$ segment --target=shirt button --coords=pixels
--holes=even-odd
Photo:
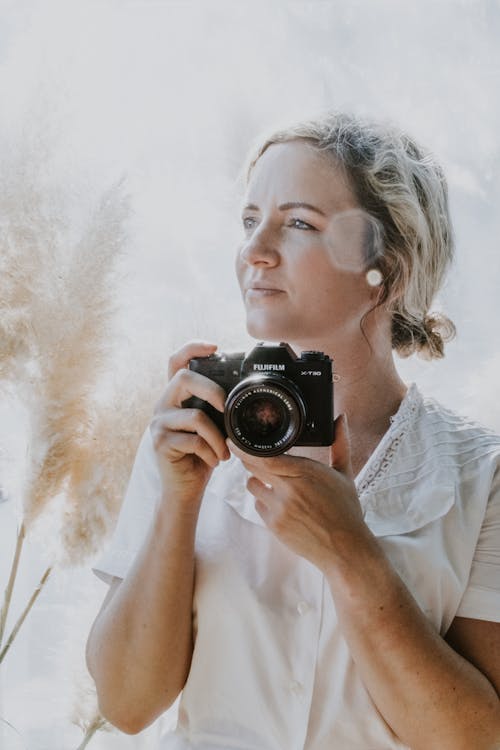
[[[298,681],[294,680],[290,682],[289,687],[290,691],[296,695],[298,695],[302,692],[303,688],[303,685]]]
[[[296,608],[298,613],[301,615],[305,614],[310,608],[309,604],[305,601],[299,601]]]

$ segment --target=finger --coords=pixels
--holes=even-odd
[[[169,380],[175,375],[178,370],[188,367],[189,360],[195,357],[201,357],[208,356],[216,351],[217,345],[212,343],[194,340],[189,342],[178,350],[173,353],[169,360],[168,371],[168,376]]]
[[[174,463],[188,455],[196,455],[208,465],[214,468],[219,465],[219,459],[208,443],[199,435],[185,432],[172,432],[160,442],[159,441],[157,451],[165,456],[170,461]]]
[[[195,396],[209,403],[217,410],[223,412],[226,398],[226,393],[222,387],[209,378],[196,372],[186,369],[180,369],[173,377],[156,406],[155,409],[155,414],[172,407],[181,408],[182,402],[194,395]]]
[[[270,504],[272,501],[272,488],[259,480],[255,476],[251,476],[247,482],[247,488],[252,495],[254,496],[255,500],[254,502],[256,510],[266,523],[268,523],[270,518]]]
[[[272,502],[274,494],[272,486],[268,483],[263,482],[253,475],[247,480],[247,488],[251,494],[260,499],[267,505]]]
[[[330,449],[330,466],[340,472],[348,475],[349,477],[354,478],[351,460],[351,455],[348,424],[346,414],[340,414],[335,421],[335,440]]]
[[[212,420],[201,409],[187,408],[183,409],[173,408],[167,410],[153,420],[155,429],[163,429],[175,431],[182,431],[199,434],[208,444],[220,460],[226,460],[230,457],[230,453],[226,445],[224,437]]]
[[[231,452],[238,457],[249,471],[254,474],[264,482],[266,478],[273,477],[298,477],[303,475],[310,461],[310,459],[282,454],[278,456],[270,457],[254,456],[243,451],[228,438],[226,442]]]

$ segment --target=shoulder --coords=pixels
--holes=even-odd
[[[495,473],[499,477],[500,457],[500,436],[492,430],[472,419],[448,408],[433,398],[422,394],[413,382],[400,409],[393,419],[384,450],[380,451],[375,479],[366,492],[365,503],[369,509],[386,516],[401,513],[405,528],[410,525],[412,513],[422,523],[437,517],[444,517],[452,507],[460,514],[464,510],[463,516],[477,520],[483,516],[489,499],[493,494]]]
[[[488,507],[499,504],[498,482],[500,475],[500,435],[477,421],[445,406],[433,397],[418,394],[415,415],[395,463],[396,475],[399,480],[409,481],[416,495],[431,498],[433,505],[440,492],[453,496],[454,510],[471,529],[479,528]]]
[[[432,397],[420,394],[419,404],[407,448],[409,453],[414,452],[417,466],[424,472],[431,470],[440,474],[445,474],[456,481],[470,480],[475,477],[479,478],[490,484],[495,471],[500,465],[500,434],[471,418],[448,408]]]
[[[434,488],[457,485],[472,477],[480,477],[485,484],[491,483],[494,472],[500,464],[500,435],[474,420],[448,408],[435,399],[422,393],[416,384],[412,383],[397,413],[391,419],[391,426],[381,445],[369,475],[363,478],[361,489],[386,493],[394,489],[397,493],[422,491],[427,495],[430,485]]]

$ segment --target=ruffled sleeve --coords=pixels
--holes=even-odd
[[[494,475],[486,511],[474,555],[468,584],[456,614],[457,616],[489,621],[500,622],[500,465]]]
[[[140,441],[124,498],[116,525],[110,540],[92,567],[92,571],[106,583],[111,583],[113,577],[124,578],[135,558],[147,534],[161,495],[161,479],[154,449],[152,436],[148,425]]]

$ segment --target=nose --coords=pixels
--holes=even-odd
[[[268,229],[260,227],[241,243],[239,255],[241,261],[248,265],[254,266],[261,265],[272,267],[278,265],[280,261],[280,254],[278,249],[276,236]]]

